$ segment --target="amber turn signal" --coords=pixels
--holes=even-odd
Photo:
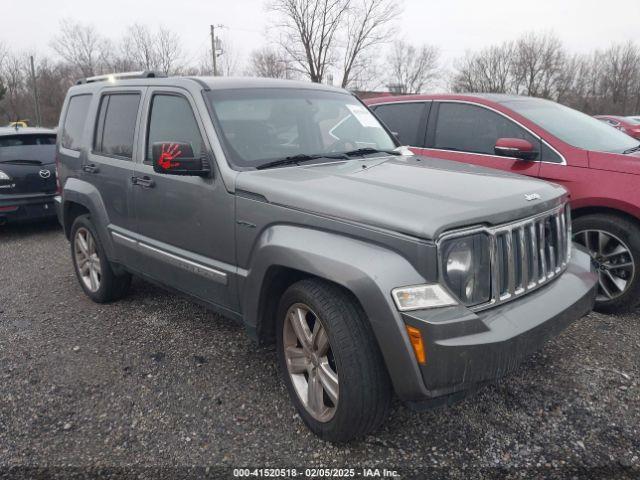
[[[415,356],[419,364],[426,364],[426,353],[423,340],[421,333],[417,328],[409,326],[405,326],[414,351]]]

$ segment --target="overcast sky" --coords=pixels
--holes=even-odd
[[[571,51],[585,52],[617,42],[640,39],[640,0],[537,0],[533,2],[518,0],[404,0],[403,14],[398,24],[398,36],[415,44],[430,43],[440,47],[445,66],[468,50],[516,38],[525,31],[554,31]],[[268,39],[267,28],[270,16],[263,0],[114,0],[98,2],[87,0],[26,0],[20,1],[2,0],[0,40],[13,49],[51,53],[49,43],[61,18],[68,18],[91,24],[102,33],[113,38],[119,37],[130,24],[137,22],[153,26],[162,25],[173,28],[180,36],[195,62],[203,56],[209,41],[209,25],[213,23],[227,26],[224,35],[238,55],[245,58],[252,49],[265,45]]]

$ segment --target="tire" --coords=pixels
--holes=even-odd
[[[573,222],[573,237],[574,241],[584,246],[590,251],[593,263],[599,276],[599,290],[595,310],[606,313],[622,313],[634,310],[640,303],[640,228],[637,223],[621,216],[605,214],[594,214],[576,218]],[[627,253],[616,253],[626,249]],[[620,268],[615,267],[620,264]]]
[[[75,272],[80,285],[87,296],[96,303],[107,303],[118,299],[125,295],[131,283],[131,275],[127,273],[116,275],[111,267],[91,219],[90,215],[86,214],[76,218],[71,227],[71,254]]]
[[[277,315],[277,347],[279,367],[291,399],[301,417],[310,430],[323,439],[332,442],[345,442],[362,437],[376,430],[387,417],[392,397],[391,383],[379,349],[364,312],[358,302],[346,291],[337,285],[318,279],[305,279],[294,284],[284,293],[280,301]],[[303,358],[300,338],[293,328],[292,320],[301,311],[307,314],[302,316],[309,330],[305,332],[311,348],[316,355],[316,359]],[[322,398],[320,408],[307,407],[309,384],[322,385],[322,392],[313,398]],[[332,389],[334,384],[329,380],[328,370],[337,377],[337,388]],[[332,401],[331,391],[336,394],[337,402]],[[325,345],[326,356],[322,348],[314,349],[320,345]],[[306,307],[308,311],[300,310],[301,306]]]

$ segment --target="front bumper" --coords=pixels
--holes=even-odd
[[[0,222],[7,222],[24,221],[51,218],[55,216],[56,212],[54,204],[54,194],[34,194],[30,195],[4,195],[0,196]]]
[[[432,399],[471,389],[482,383],[499,378],[512,371],[527,357],[542,346],[547,340],[557,335],[571,323],[588,313],[593,308],[597,287],[597,277],[592,271],[589,256],[580,250],[574,248],[571,261],[565,273],[547,285],[519,299],[498,307],[475,313],[461,306],[404,313],[403,318],[404,322],[421,330],[426,346],[427,363],[420,368],[427,394],[424,399],[428,402]],[[414,406],[420,406],[420,399],[412,399]]]

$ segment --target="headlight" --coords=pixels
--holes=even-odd
[[[443,241],[441,245],[443,265],[442,264],[443,279],[446,285],[459,300],[467,307],[484,303],[490,301],[491,287],[490,249],[488,235],[479,233]]]
[[[391,292],[397,307],[401,311],[407,311],[454,305],[458,303],[440,285],[435,284],[431,285],[421,285],[396,288]]]
[[[11,177],[7,174],[4,171],[0,170],[0,181],[4,180],[6,181],[10,181],[11,179]]]

